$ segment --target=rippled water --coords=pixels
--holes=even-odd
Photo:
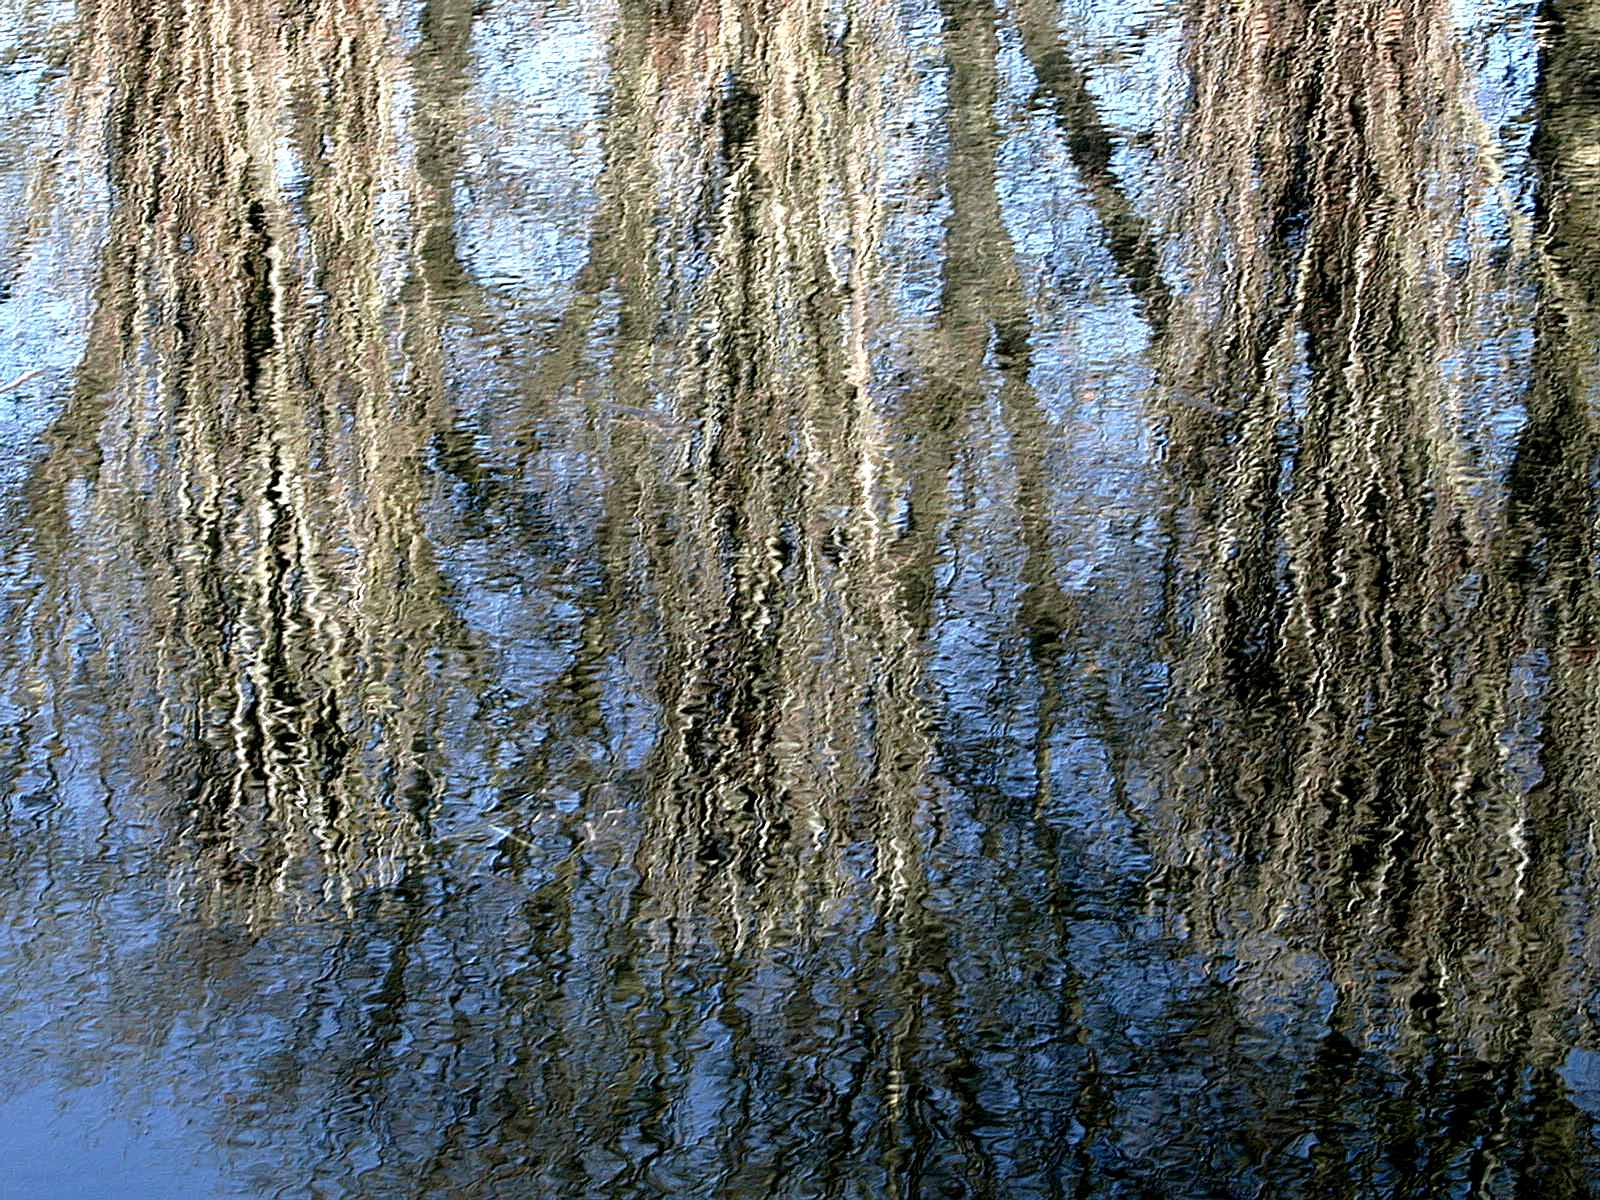
[[[2,0],[0,32],[0,1198],[1575,1197],[1600,1193],[1600,354],[1600,0]]]

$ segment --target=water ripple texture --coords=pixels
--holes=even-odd
[[[1586,1197],[1600,1193],[1600,0],[0,0],[0,1199],[909,1200]]]

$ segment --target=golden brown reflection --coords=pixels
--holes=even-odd
[[[1580,1194],[1593,1162],[1586,1125],[1560,1112],[1561,1067],[1595,1032],[1586,998],[1594,972],[1592,768],[1571,751],[1594,725],[1593,344],[1576,331],[1593,326],[1565,247],[1593,244],[1596,230],[1582,227],[1581,140],[1590,120],[1570,84],[1580,31],[1555,22],[1544,41],[1534,160],[1544,182],[1533,221],[1515,209],[1502,166],[1464,87],[1462,53],[1442,8],[1264,5],[1228,37],[1191,37],[1197,78],[1219,85],[1197,96],[1185,143],[1220,202],[1201,214],[1188,252],[1215,282],[1195,288],[1196,313],[1174,320],[1176,396],[1170,423],[1180,545],[1197,547],[1172,580],[1178,631],[1166,892],[1175,890],[1249,1006],[1276,1007],[1313,955],[1328,983],[1325,1044],[1389,1052],[1419,1082],[1392,1116],[1423,1139],[1435,1104],[1488,1105],[1487,1126],[1453,1127],[1408,1166],[1424,1174],[1548,1178],[1559,1194]],[[1506,460],[1495,457],[1485,392],[1505,386],[1493,353],[1518,320],[1533,326],[1525,409]],[[1378,1185],[1329,1149],[1317,1186],[1342,1195]],[[1439,1079],[1441,1054],[1475,1065],[1462,1082]],[[1255,71],[1245,107],[1219,83]],[[1530,1141],[1528,1120],[1546,1123],[1542,1142]]]

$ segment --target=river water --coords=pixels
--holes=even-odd
[[[191,1198],[1578,1197],[1600,1194],[1600,0],[2,0],[0,32],[0,1198]]]

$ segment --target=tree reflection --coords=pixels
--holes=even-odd
[[[1054,5],[713,2],[507,10],[453,3],[177,9],[142,1],[81,9],[68,102],[77,136],[97,146],[112,198],[88,351],[20,491],[5,585],[9,956],[45,966],[4,1014],[86,1075],[149,1076],[212,1119],[249,1187],[381,1195],[1235,1195],[1269,1185],[1297,1195],[1579,1194],[1597,1166],[1568,1058],[1588,1041],[1590,735],[1594,733],[1593,272],[1584,6],[1550,2],[1543,13],[1532,229],[1510,195],[1450,10],[1433,2],[1181,4],[1173,131],[1143,191],[1123,177],[1137,153]],[[600,143],[549,195],[483,150],[495,21],[522,22],[569,55],[603,41]],[[582,108],[513,70],[505,83],[553,146],[582,133]],[[493,274],[516,220],[531,222],[524,278]],[[1082,211],[1070,237],[1025,223],[1045,201]],[[1017,154],[1019,144],[1058,151],[1059,179]],[[1531,327],[1527,355],[1496,349]]]

